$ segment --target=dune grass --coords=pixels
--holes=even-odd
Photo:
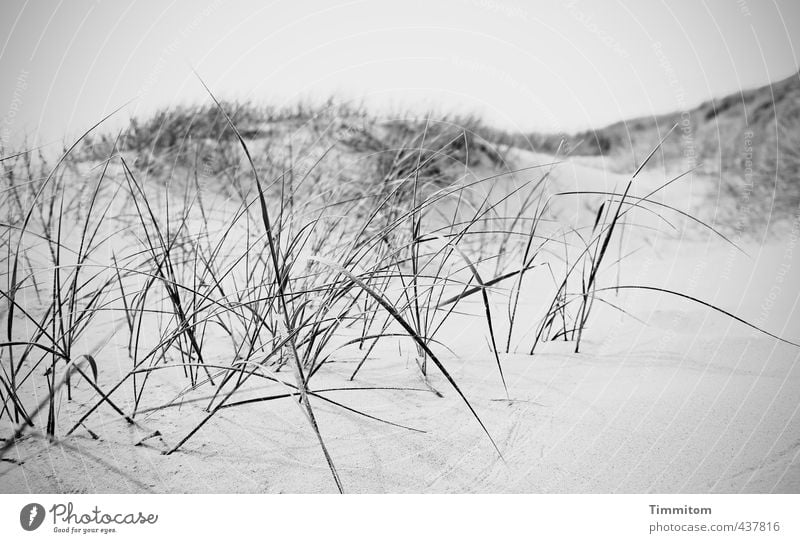
[[[99,122],[62,153],[51,169],[42,155],[35,167],[32,152],[10,153],[1,159],[4,171],[2,240],[6,263],[4,297],[5,338],[0,343],[0,419],[12,422],[14,433],[3,441],[2,455],[27,435],[60,439],[90,428],[93,415],[107,408],[131,426],[154,412],[201,400],[207,413],[182,435],[142,430],[166,438],[165,454],[175,454],[203,433],[221,410],[277,401],[301,410],[340,493],[346,489],[328,445],[331,436],[316,414],[318,404],[413,432],[425,431],[373,415],[357,407],[359,391],[443,394],[437,389],[358,386],[377,344],[404,339],[415,350],[420,379],[427,383],[431,371],[439,372],[501,458],[502,453],[476,407],[448,367],[460,363],[442,330],[458,315],[468,314],[484,323],[487,350],[508,399],[514,394],[503,368],[504,353],[523,349],[534,356],[542,340],[572,340],[578,352],[596,301],[623,310],[602,297],[612,289],[642,289],[678,296],[759,329],[720,307],[658,286],[615,284],[606,261],[628,224],[624,215],[637,208],[654,214],[686,213],[653,200],[654,192],[634,197],[635,178],[660,147],[659,143],[633,174],[623,192],[551,192],[547,181],[559,159],[515,170],[503,162],[507,148],[489,142],[455,119],[379,124],[358,113],[359,127],[352,130],[352,119],[309,112],[287,117],[303,135],[299,151],[291,143],[278,150],[279,137],[263,137],[256,118],[245,116],[246,131],[237,126],[237,112],[208,93],[213,105],[197,114],[203,131],[192,132],[192,119],[152,121],[150,140],[139,124],[126,136],[92,139],[90,154],[83,148]],[[554,201],[578,197],[602,198],[591,224],[574,226],[556,223],[549,211]],[[154,374],[180,370],[186,388],[169,402],[143,408]],[[528,287],[553,294],[531,334],[519,329],[517,318]],[[357,350],[348,387],[325,386],[326,366],[346,350]],[[76,375],[89,384],[81,412],[66,428],[59,419],[59,405],[72,400],[72,380]],[[125,370],[116,379],[104,354],[109,341],[123,346]],[[245,390],[253,382],[271,386],[270,393],[254,397]],[[213,165],[205,169],[199,154],[216,143]],[[350,392],[348,403],[328,397],[331,392]],[[201,179],[210,177],[218,186],[202,188]],[[44,401],[34,402],[36,390],[47,390]],[[345,137],[331,137],[346,124]],[[477,313],[466,304],[478,300]]]

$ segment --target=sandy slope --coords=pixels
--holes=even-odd
[[[495,363],[487,349],[485,321],[465,315],[449,323],[444,337],[455,352],[443,360],[480,414],[503,456],[502,460],[452,389],[435,372],[426,385],[419,376],[410,344],[388,341],[377,349],[359,376],[358,385],[413,387],[421,391],[359,391],[330,393],[330,397],[377,417],[423,431],[417,432],[380,423],[315,400],[320,425],[348,492],[800,492],[800,349],[780,343],[703,307],[652,292],[625,290],[605,297],[630,315],[601,306],[593,316],[580,354],[574,354],[572,342],[547,342],[531,357],[526,333],[543,311],[533,275],[526,287],[523,324],[514,337],[517,353],[502,356],[511,399],[506,401]],[[20,441],[11,456],[21,464],[0,463],[0,489],[4,492],[332,492],[336,487],[301,410],[282,400],[222,411],[179,452],[168,457],[160,454],[203,417],[203,401],[187,402],[179,409],[160,410],[141,420],[142,428],[131,427],[103,408],[86,424],[100,439],[83,432],[54,445],[37,438]],[[748,258],[713,235],[699,234],[679,221],[673,234],[631,236],[626,247],[638,248],[621,272],[621,283],[669,287],[713,303],[785,338],[800,340],[798,227],[764,242],[741,242]],[[554,172],[554,190],[609,190],[626,180],[585,164],[567,163]],[[703,209],[714,190],[700,180],[690,180],[687,186],[670,188],[664,200],[683,209]],[[146,408],[171,400],[185,384],[164,374],[151,387]],[[346,380],[359,357],[345,350],[328,371],[325,386],[353,385]],[[578,202],[555,210],[561,217],[592,217],[593,210]],[[657,173],[644,175],[637,186],[641,195],[665,181]],[[81,411],[81,403],[62,402],[60,413],[65,426]],[[106,355],[123,357],[123,338],[110,343]],[[505,311],[502,289],[492,298],[498,315]],[[660,219],[642,213],[634,219],[656,227]],[[164,435],[132,446],[154,429]],[[481,307],[471,302],[462,309],[479,314]],[[443,399],[429,392],[429,386],[443,393]]]

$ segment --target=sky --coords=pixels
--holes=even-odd
[[[407,111],[471,112],[481,114],[489,123],[509,130],[566,132],[598,127],[623,119],[691,108],[704,100],[775,81],[797,73],[800,42],[800,3],[796,0],[655,0],[621,1],[559,0],[537,1],[510,0],[202,1],[173,0],[125,2],[107,0],[35,1],[3,0],[0,4],[0,141],[6,147],[22,142],[39,145],[64,141],[81,133],[105,115],[124,105],[106,124],[112,129],[158,108],[209,101],[197,75],[220,97],[282,106],[300,100],[320,101],[328,97],[362,102],[380,114]]]

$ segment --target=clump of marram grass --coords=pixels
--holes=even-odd
[[[171,175],[155,175],[150,161],[139,162],[115,139],[109,141],[99,166],[84,172],[85,160],[70,157],[87,131],[44,176],[35,172],[28,152],[3,158],[5,185],[1,197],[9,215],[2,225],[6,265],[5,336],[0,345],[0,420],[11,420],[15,430],[2,446],[3,455],[38,422],[37,415],[46,410],[45,435],[56,440],[90,428],[92,415],[105,405],[133,426],[155,411],[178,407],[195,391],[205,389],[206,414],[182,435],[142,427],[146,440],[155,435],[165,438],[164,454],[173,454],[198,435],[220,411],[283,400],[301,410],[318,443],[339,492],[345,490],[314,409],[323,403],[377,422],[417,432],[423,431],[374,415],[331,397],[331,393],[385,390],[442,394],[435,390],[357,385],[378,342],[405,339],[414,347],[422,380],[432,371],[440,373],[500,455],[490,431],[450,371],[443,328],[470,297],[478,297],[489,351],[507,396],[511,398],[500,353],[511,352],[515,337],[534,353],[539,341],[570,338],[578,351],[594,305],[608,289],[645,289],[679,295],[756,327],[706,302],[653,286],[599,283],[604,264],[631,208],[684,213],[631,191],[644,160],[622,193],[591,193],[603,198],[592,225],[559,225],[548,215],[552,201],[590,193],[550,193],[547,181],[555,162],[515,170],[504,165],[498,149],[483,150],[496,174],[471,173],[469,154],[480,137],[448,120],[445,128],[429,120],[389,146],[370,147],[363,159],[377,179],[320,172],[332,146],[295,155],[294,146],[280,160],[253,153],[253,138],[264,145],[263,133],[241,132],[236,114],[209,94],[214,104],[197,114],[202,137],[190,138],[192,119],[171,129],[169,151],[218,136],[229,160],[224,170],[204,170],[200,159],[177,161]],[[525,279],[539,266],[553,279],[537,282],[537,288],[551,290],[553,299],[530,335],[520,336],[516,322]],[[181,370],[186,388],[168,403],[142,408],[153,374]],[[63,390],[71,401],[71,380],[77,373],[91,388],[84,407],[68,428],[60,428],[57,414]],[[349,377],[354,386],[325,386],[326,367],[341,350],[355,345],[362,352]],[[112,337],[124,345],[128,364],[121,377],[110,382],[98,353]],[[43,377],[49,394],[36,405],[26,390]],[[496,182],[524,175],[514,189],[496,196]],[[210,171],[227,185],[209,192],[200,185]],[[253,381],[271,385],[270,393],[254,397],[244,387]],[[291,121],[315,123],[314,133],[324,134],[330,127],[313,116]],[[82,339],[94,327],[100,342],[86,349]],[[137,126],[132,146],[143,146],[148,134]],[[68,166],[72,175],[87,176],[76,189],[65,178]],[[231,197],[221,201],[213,197],[224,190]],[[496,308],[505,299],[506,314]],[[88,360],[92,372],[80,368]]]

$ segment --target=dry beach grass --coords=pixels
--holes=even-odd
[[[709,277],[692,272],[691,259],[722,255],[746,281],[733,288],[764,294],[749,282],[763,261],[745,256],[771,250],[733,239],[728,229],[712,222],[697,201],[682,205],[691,171],[667,177],[646,168],[673,134],[668,131],[628,175],[607,174],[572,162],[565,147],[548,156],[532,153],[469,118],[378,120],[356,108],[298,109],[278,112],[219,102],[210,94],[210,106],[159,115],[118,135],[103,135],[101,120],[54,161],[35,151],[3,154],[3,299],[0,388],[3,465],[0,480],[10,491],[448,491],[725,490],[744,484],[797,490],[800,429],[791,397],[796,398],[797,322],[794,305],[761,317],[753,308],[762,298],[743,301],[697,286]],[[705,471],[687,472],[672,465],[705,422],[746,434],[742,449],[702,460]],[[748,360],[767,360],[780,387],[778,403],[749,405],[748,363],[731,358],[747,338]],[[724,413],[738,401],[770,420],[734,424]],[[660,252],[692,282],[675,285],[647,252]],[[673,415],[693,406],[701,414],[672,439]],[[767,428],[775,450],[749,451],[750,438]],[[635,459],[652,454],[662,438],[668,451],[647,468]],[[547,464],[545,450],[561,447],[569,467]],[[783,284],[796,301],[795,279],[787,275]],[[706,445],[730,449],[729,435]],[[664,393],[672,386],[693,392],[685,396]],[[676,370],[662,382],[664,367]],[[678,355],[674,366],[661,356]]]

